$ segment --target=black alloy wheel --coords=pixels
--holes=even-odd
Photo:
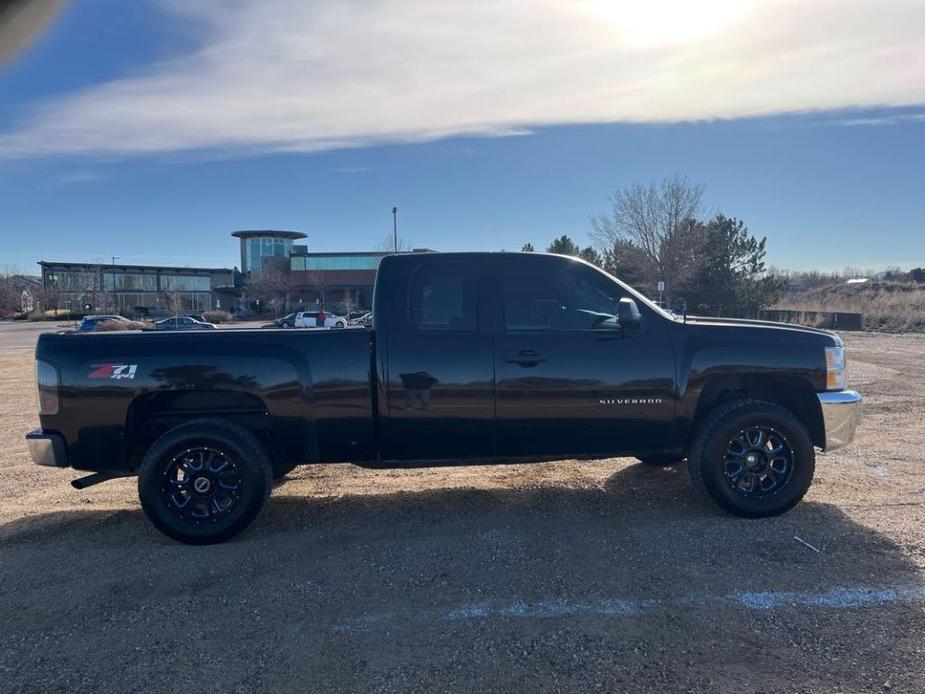
[[[200,446],[183,451],[171,459],[165,469],[162,491],[166,505],[183,520],[195,523],[214,522],[228,514],[239,500],[241,495],[242,477],[237,465],[233,462],[231,457],[219,450],[205,446]]]
[[[139,500],[146,515],[157,528],[173,539],[190,544],[206,544],[224,541],[244,530],[259,514],[267,502],[272,486],[273,466],[263,446],[253,434],[242,426],[227,420],[208,418],[189,421],[169,430],[153,443],[146,453],[138,471]]]
[[[698,426],[688,451],[689,470],[696,489],[708,496],[722,508],[736,515],[753,518],[772,516],[784,513],[800,502],[812,482],[815,464],[815,452],[812,440],[805,426],[793,413],[777,404],[758,400],[737,400],[719,405],[705,416]]]
[[[728,444],[723,461],[726,482],[736,491],[750,498],[759,498],[776,493],[785,486],[793,470],[793,451],[784,435],[769,426],[754,426],[737,433]]]

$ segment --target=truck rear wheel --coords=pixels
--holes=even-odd
[[[244,530],[259,514],[266,504],[272,485],[272,467],[268,457],[257,439],[244,428],[222,419],[199,419],[182,424],[162,435],[147,452],[139,469],[138,486],[139,496],[144,512],[156,527],[171,538],[187,544],[210,544],[224,541]]]
[[[802,423],[789,411],[775,404],[756,400],[743,400],[724,404],[709,414],[699,428],[689,454],[689,468],[695,486],[700,492],[709,496],[722,508],[736,515],[755,518],[777,515],[788,511],[801,500],[811,484],[814,475],[815,453],[811,438]]]

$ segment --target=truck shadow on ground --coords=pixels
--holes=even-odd
[[[895,542],[856,522],[834,505],[807,501],[781,517],[752,520],[733,517],[694,495],[685,468],[655,468],[638,464],[624,467],[600,486],[546,480],[535,485],[487,488],[436,488],[316,497],[286,492],[296,484],[278,484],[264,514],[248,531],[220,547],[233,554],[243,550],[270,554],[290,544],[314,547],[314,559],[323,558],[333,545],[344,560],[352,548],[365,553],[366,543],[435,543],[448,558],[456,542],[468,561],[485,552],[510,551],[507,559],[497,555],[497,561],[511,561],[516,554],[551,567],[564,560],[573,568],[585,563],[602,566],[613,576],[613,562],[636,567],[647,584],[672,584],[677,578],[711,566],[711,573],[747,571],[753,584],[764,564],[786,563],[792,579],[805,569],[810,573],[850,558],[838,574],[842,582],[885,581],[918,575],[916,567],[904,559]],[[43,545],[48,552],[60,541],[65,549],[76,544],[134,555],[152,547],[184,548],[156,532],[139,510],[54,512],[21,518],[0,527],[0,546]],[[793,538],[802,538],[821,551],[816,552]],[[195,550],[190,549],[189,561],[196,563]]]
[[[1,658],[24,684],[53,684],[39,657],[41,639],[55,639],[60,667],[83,675],[89,684],[116,676],[125,690],[158,684],[164,663],[147,650],[152,642],[168,653],[185,648],[184,639],[222,639],[224,669],[216,675],[223,691],[256,677],[267,691],[302,691],[307,681],[323,682],[329,690],[401,689],[412,672],[421,689],[546,690],[563,681],[577,688],[633,682],[632,689],[658,691],[682,682],[689,688],[748,692],[759,680],[766,690],[849,687],[920,681],[925,669],[915,645],[925,630],[921,605],[888,600],[865,604],[839,603],[839,596],[923,583],[919,570],[889,538],[853,520],[835,505],[808,501],[782,517],[759,520],[736,519],[693,497],[686,471],[630,465],[599,487],[571,482],[482,489],[436,488],[318,498],[293,493],[304,480],[278,486],[264,516],[240,538],[218,546],[188,547],[167,540],[150,527],[140,510],[57,512],[16,520],[0,528],[1,579],[7,593],[1,611],[10,648]],[[785,595],[779,610],[729,599],[745,595]],[[86,654],[106,651],[108,665],[90,665]],[[250,657],[252,647],[265,654],[259,668]],[[193,664],[180,662],[172,667],[194,674]],[[795,535],[817,547],[817,553],[794,539]],[[866,662],[862,680],[857,660]]]

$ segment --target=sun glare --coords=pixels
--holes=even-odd
[[[758,0],[583,0],[580,7],[597,20],[605,23],[628,46],[634,48],[647,48],[694,42],[719,33],[759,4]]]

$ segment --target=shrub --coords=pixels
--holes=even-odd
[[[134,321],[127,322],[114,320],[108,320],[97,325],[95,329],[98,331],[116,331],[139,330],[144,330],[145,326],[142,322]]]
[[[218,324],[220,323],[227,322],[231,319],[231,315],[227,311],[221,310],[210,310],[212,311],[207,311],[202,314],[206,322]]]

